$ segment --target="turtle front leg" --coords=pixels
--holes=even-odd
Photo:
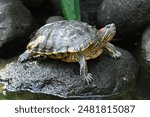
[[[122,56],[121,52],[118,51],[113,44],[109,43],[107,43],[104,48],[108,51],[109,55],[113,58],[122,58]]]
[[[80,75],[89,86],[90,82],[92,82],[93,78],[91,73],[88,73],[87,63],[84,56],[81,54],[79,56],[80,72]]]
[[[19,62],[23,62],[28,60],[34,57],[32,55],[31,53],[31,51],[30,53],[27,49],[24,53],[19,56],[18,60]]]

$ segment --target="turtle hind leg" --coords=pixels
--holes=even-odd
[[[109,43],[107,43],[104,48],[106,49],[111,57],[116,59],[117,58],[122,58],[123,57],[121,53],[121,52],[118,51],[113,44]]]
[[[34,57],[32,55],[31,53],[31,51],[30,53],[27,49],[24,53],[19,56],[18,61],[20,62],[24,62]]]
[[[89,85],[91,81],[92,83],[93,79],[93,78],[91,73],[88,73],[87,63],[84,56],[81,54],[79,56],[80,72],[80,75],[87,84]]]

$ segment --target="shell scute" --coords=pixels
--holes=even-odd
[[[85,23],[77,21],[67,21],[63,20],[65,21],[57,21],[53,23],[47,24],[40,28],[35,35],[28,45],[27,48],[29,50],[33,52],[43,53],[53,53],[57,54],[58,53],[64,53],[68,52],[69,53],[81,51],[85,49],[94,42],[94,37],[97,30],[89,25]]]

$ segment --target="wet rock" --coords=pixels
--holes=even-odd
[[[65,19],[61,16],[52,16],[50,17],[46,20],[46,24],[49,23],[51,23],[55,21],[60,21]]]
[[[89,71],[93,74],[95,79],[94,82],[89,85],[86,85],[81,79],[79,73],[79,64],[77,63],[68,63],[62,62],[58,60],[49,59],[43,60],[44,59],[39,59],[36,61],[29,61],[25,63],[23,63],[13,62],[7,65],[4,69],[0,70],[0,77],[1,81],[8,81],[8,83],[6,87],[9,91],[19,91],[24,90],[36,93],[42,93],[65,98],[84,98],[99,97],[99,99],[106,97],[109,97],[111,100],[111,96],[115,96],[123,93],[130,89],[132,88],[130,87],[134,84],[135,76],[136,78],[138,68],[135,60],[131,54],[125,50],[119,49],[122,53],[123,54],[123,58],[122,59],[118,59],[116,60],[104,54],[103,54],[99,57],[96,59],[88,61],[88,65]]]
[[[143,54],[143,59],[144,59],[150,62],[150,24],[145,30],[142,37],[141,47]]]
[[[17,49],[17,52],[22,46],[22,43],[27,43],[29,39],[28,40],[28,36],[32,33],[36,26],[36,23],[29,11],[29,10],[24,7],[20,1],[16,0],[0,0],[0,14],[1,12],[0,19],[0,38],[1,36],[0,43],[0,56],[2,57],[6,56],[10,54],[15,54]]]
[[[98,11],[98,15],[97,17],[99,25],[102,26],[106,25],[106,24],[114,22],[116,24],[117,28],[117,34],[122,35],[123,35],[127,34],[132,33],[132,34],[138,30],[139,30],[144,26],[149,23],[150,19],[150,1],[148,0],[113,0],[104,0],[100,6]]]
[[[139,97],[140,100],[142,96],[142,99],[150,99],[150,25],[144,30],[143,34],[140,39],[141,39],[141,43],[139,43],[139,45],[137,49],[138,51],[136,53],[136,57],[140,66],[138,78],[136,84],[137,84],[135,94],[134,93],[135,97]]]
[[[150,37],[149,39],[150,35],[150,24],[145,30],[143,33],[142,37],[141,44],[138,50],[140,51],[138,51],[139,53],[137,54],[137,58],[140,64],[141,68],[140,71],[142,80],[143,79],[150,79]]]

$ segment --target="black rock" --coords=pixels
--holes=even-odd
[[[49,23],[51,23],[55,21],[61,21],[65,19],[61,16],[52,16],[50,17],[46,20],[46,24]]]
[[[50,6],[52,9],[53,15],[60,15],[61,16],[62,15],[62,11],[61,7],[60,0],[50,0],[50,2],[51,6]]]
[[[141,49],[143,53],[143,54],[142,58],[145,59],[145,60],[150,62],[150,24],[145,30],[143,33],[141,44]]]
[[[37,7],[42,5],[46,0],[20,0],[25,6],[30,7]]]
[[[83,22],[86,22],[91,25],[96,25],[97,21],[97,15],[99,6],[103,0],[80,0],[81,15],[81,18]]]
[[[137,81],[137,89],[135,93],[136,98],[137,97],[140,97],[140,100],[142,96],[142,99],[150,99],[150,25],[148,26],[147,26],[145,30],[144,29],[143,34],[141,38],[141,42],[137,49],[136,54],[136,59],[137,59],[140,66],[139,73]]]
[[[6,81],[10,82],[6,85],[6,89],[10,91],[19,91],[24,90],[36,93],[41,93],[48,94],[64,98],[84,98],[99,97],[100,100],[103,96],[103,98],[108,97],[111,99],[111,95],[112,96],[118,95],[124,93],[128,90],[131,89],[131,83],[133,86],[138,69],[137,64],[135,60],[131,54],[125,50],[119,49],[123,55],[122,59],[116,59],[111,58],[106,55],[102,54],[101,56],[96,59],[88,61],[88,65],[89,71],[93,74],[95,79],[94,82],[89,85],[85,84],[81,79],[79,73],[79,67],[78,63],[68,63],[62,62],[58,60],[48,59],[44,60],[39,59],[36,61],[29,61],[25,63],[23,63],[13,62],[7,65],[4,69],[0,70],[0,80],[2,81]]]
[[[99,8],[97,17],[99,25],[99,26],[103,26],[109,23],[115,22],[114,23],[116,24],[117,28],[117,34],[122,35],[128,34],[131,33],[133,34],[134,33],[138,30],[139,30],[144,26],[149,23],[150,19],[150,1],[148,0],[104,0],[101,4]]]
[[[29,9],[32,14],[36,19],[38,22],[40,26],[44,25],[46,21],[46,19],[53,15],[52,4],[51,6],[50,0],[21,0],[25,6]]]
[[[141,44],[138,49],[139,50],[137,56],[137,58],[140,64],[141,68],[140,72],[142,77],[140,78],[145,79],[149,79],[150,81],[150,37],[149,39],[150,35],[150,24],[144,31],[142,37]]]
[[[0,54],[1,58],[8,55],[9,54],[15,54],[17,49],[17,52],[22,46],[22,42],[25,46],[29,40],[28,36],[34,31],[36,27],[36,23],[29,11],[29,10],[25,8],[19,0],[0,0],[0,13],[1,11],[0,19],[0,38],[1,36],[0,43]]]

